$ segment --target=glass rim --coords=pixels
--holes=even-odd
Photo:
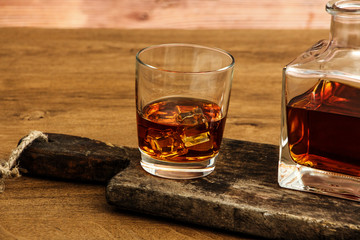
[[[348,15],[353,17],[354,16],[360,17],[360,1],[358,0],[330,0],[326,5],[326,11],[332,15]]]
[[[227,71],[227,70],[232,68],[235,64],[235,60],[233,56],[228,52],[224,50],[219,48],[203,46],[203,45],[184,43],[168,43],[164,44],[152,45],[144,48],[138,51],[136,55],[136,61],[142,65],[151,69],[170,73],[192,74],[201,74],[218,72],[222,72]],[[169,70],[161,68],[156,67],[150,64],[148,64],[144,62],[140,59],[140,54],[148,50],[149,50],[162,47],[183,47],[183,46],[187,47],[200,48],[210,50],[216,52],[221,53],[229,57],[231,61],[231,63],[221,68],[207,71],[179,71]]]

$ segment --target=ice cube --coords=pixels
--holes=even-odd
[[[178,155],[182,155],[187,153],[187,148],[186,150],[185,145],[177,132],[170,129],[163,130],[161,131],[156,129],[150,128],[147,130],[147,134],[145,140],[148,144],[149,149],[150,148],[151,152],[153,152],[161,157],[168,157]]]
[[[156,114],[150,114],[144,117],[148,118],[147,119],[152,121],[155,122],[166,124],[171,124],[175,122],[173,121],[176,121],[178,114],[176,107],[175,110],[157,111]]]
[[[182,124],[187,125],[193,126],[203,124],[207,124],[207,122],[206,118],[203,113],[202,109],[198,107],[184,108],[178,107],[178,112],[177,121]]]
[[[182,140],[184,144],[186,147],[190,147],[204,143],[210,141],[210,134],[207,130],[207,132],[203,132],[192,136],[188,136],[184,135],[182,138]]]

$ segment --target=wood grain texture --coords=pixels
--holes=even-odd
[[[274,239],[304,240],[327,239],[360,239],[360,215],[359,202],[346,201],[331,197],[287,190],[280,187],[277,182],[278,146],[240,141],[229,139],[224,139],[214,172],[206,177],[192,180],[171,180],[154,177],[142,170],[138,161],[131,161],[130,165],[111,180],[107,188],[107,198],[109,202],[123,209],[160,216],[201,225]],[[139,151],[134,151],[132,158],[136,159],[139,155]]]
[[[270,29],[306,29],[329,28],[330,17],[325,11],[325,5],[329,0],[314,0],[310,1],[298,0],[287,1],[283,0],[259,0],[255,1],[247,0],[142,0],[135,1],[129,0],[54,0],[50,1],[42,0],[1,0],[0,5],[0,26],[17,26],[79,28],[111,28],[132,29],[136,28],[189,29]]]
[[[2,216],[0,220],[0,239],[19,239],[23,240],[40,239],[102,239],[106,240],[111,239],[218,239],[249,239],[251,238],[205,228],[181,224],[172,221],[149,217],[117,210],[107,204],[105,198],[105,191],[103,186],[41,180],[24,177],[7,181],[7,189],[0,197],[0,208]]]
[[[129,165],[130,161],[127,153],[129,148],[123,146],[119,147],[111,144],[88,138],[61,134],[44,133],[47,137],[47,141],[38,139],[32,142],[30,146],[26,147],[18,159],[19,163],[19,168],[22,174],[27,175],[55,179],[69,180],[87,182],[94,182],[106,184],[110,179]]]
[[[283,66],[318,40],[328,37],[328,31],[308,30],[173,30],[132,30],[76,29],[71,30],[22,28],[1,28],[0,33],[0,102],[1,106],[0,125],[0,158],[5,159],[16,146],[20,138],[28,134],[30,130],[76,135],[124,146],[136,147],[135,99],[134,68],[136,51],[149,45],[170,42],[187,42],[222,48],[233,54],[236,60],[234,79],[227,122],[225,128],[224,137],[261,143],[278,144],[280,124],[281,76]],[[23,177],[7,181],[6,190],[0,197],[0,240],[2,236],[22,239],[157,239],[161,237],[168,239],[243,239],[242,235],[232,235],[206,228],[202,228],[121,212],[116,212],[106,204],[104,186],[40,180]]]

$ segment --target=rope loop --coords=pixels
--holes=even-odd
[[[20,175],[17,161],[23,151],[29,146],[30,146],[33,141],[39,138],[45,141],[48,141],[48,136],[43,133],[40,131],[35,130],[30,132],[27,136],[23,138],[19,145],[13,150],[8,160],[9,161],[3,162],[0,166],[0,193],[3,192],[5,188],[4,179],[9,178],[19,177]]]

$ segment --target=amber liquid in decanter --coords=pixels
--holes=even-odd
[[[303,94],[290,100],[286,107],[288,134],[288,140],[291,156],[295,162],[299,164],[319,169],[356,176],[360,176],[360,89],[348,85],[333,81],[321,79],[315,86]]]

